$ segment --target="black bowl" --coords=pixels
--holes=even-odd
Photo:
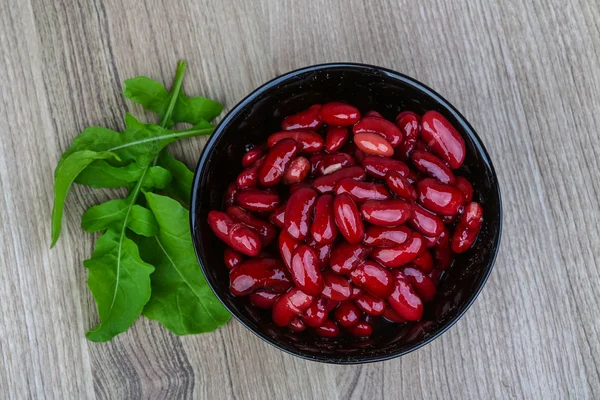
[[[205,276],[213,291],[224,305],[243,325],[269,343],[281,350],[306,359],[337,364],[352,364],[385,360],[406,354],[432,341],[446,331],[462,316],[478,295],[491,272],[500,243],[502,220],[500,188],[490,158],[479,138],[464,117],[444,98],[416,80],[393,71],[374,66],[344,63],[311,66],[285,74],[261,86],[234,107],[218,126],[205,147],[199,161],[192,190],[191,211],[191,225],[196,253]],[[458,173],[471,181],[475,189],[474,200],[480,202],[484,209],[484,223],[473,248],[459,256],[452,267],[442,276],[435,301],[426,306],[423,320],[416,323],[395,324],[382,322],[375,326],[374,333],[370,338],[363,340],[342,336],[335,339],[320,338],[309,332],[293,333],[286,328],[279,328],[272,323],[269,312],[253,308],[246,297],[236,297],[229,293],[228,271],[223,262],[223,245],[214,235],[206,221],[209,210],[222,210],[224,194],[227,186],[241,170],[240,159],[249,145],[265,142],[269,134],[278,130],[283,117],[302,110],[315,103],[324,103],[329,101],[344,101],[357,106],[361,111],[376,110],[392,121],[399,111],[411,110],[421,114],[428,110],[437,110],[455,126],[465,139],[467,150],[466,160]]]

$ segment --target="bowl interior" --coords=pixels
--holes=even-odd
[[[199,260],[209,283],[217,295],[234,316],[255,333],[272,344],[295,355],[319,361],[338,363],[354,363],[381,360],[404,354],[425,344],[441,334],[463,314],[478,294],[491,270],[499,243],[501,227],[501,202],[497,179],[489,158],[479,139],[464,118],[445,100],[425,86],[401,74],[375,67],[352,64],[331,64],[307,68],[289,73],[262,86],[237,105],[220,124],[203,151],[196,173],[193,191],[191,221],[194,240]],[[273,325],[269,313],[250,306],[248,298],[231,296],[228,287],[228,271],[223,262],[223,244],[216,239],[207,223],[207,213],[213,209],[223,210],[223,197],[227,186],[241,170],[240,160],[248,145],[263,143],[270,134],[278,130],[283,117],[306,108],[310,105],[330,101],[345,101],[358,107],[361,111],[376,110],[392,121],[400,110],[411,110],[421,114],[428,110],[438,110],[459,130],[466,142],[467,156],[464,164],[457,173],[469,179],[475,188],[474,199],[482,204],[484,209],[484,222],[476,243],[472,249],[458,257],[453,265],[442,277],[435,301],[427,305],[422,322],[400,324],[380,323],[371,337],[364,340],[342,337],[335,339],[323,339],[306,332],[297,334]]]

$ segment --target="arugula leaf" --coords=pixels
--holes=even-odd
[[[187,168],[185,164],[177,160],[165,150],[159,154],[158,160],[158,164],[169,171],[173,178],[166,190],[169,193],[187,207],[189,208],[191,190],[193,183],[193,172]]]
[[[118,229],[126,218],[127,227],[137,234],[145,236],[155,236],[158,232],[158,225],[153,213],[145,207],[135,204],[130,206],[131,198],[111,200],[106,202],[89,208],[82,216],[82,228],[88,232],[95,232],[111,228]]]
[[[76,183],[83,184],[96,188],[116,188],[126,186],[139,180],[146,167],[141,167],[136,163],[131,163],[121,167],[114,166],[103,160],[99,160],[93,162],[79,174],[75,180]],[[163,189],[170,185],[172,178],[171,173],[166,169],[160,166],[153,166],[148,169],[143,186],[145,188],[152,188]]]
[[[166,328],[179,335],[199,333],[211,331],[226,323],[230,319],[230,315],[211,291],[202,273],[194,252],[189,225],[189,212],[176,201],[168,197],[152,193],[145,193],[148,206],[155,216],[160,229],[157,236],[150,238],[142,238],[140,246],[144,259],[151,260],[156,269],[151,276],[152,294],[143,311],[144,315],[163,324]]]

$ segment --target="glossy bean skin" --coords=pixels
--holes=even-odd
[[[323,105],[323,106],[320,110],[320,114],[321,118],[326,124],[334,126],[340,126],[344,127],[353,125],[360,120],[361,115],[357,108],[348,104],[339,102],[331,102]]]
[[[454,254],[451,249],[450,243],[451,241],[452,233],[446,225],[442,234],[438,237],[437,244],[433,248],[433,254],[436,266],[438,268],[443,270],[448,268],[451,266],[454,259]]]
[[[374,247],[393,247],[404,243],[411,235],[411,230],[405,226],[391,227],[384,227],[372,225],[366,229],[365,236],[363,240],[363,244]]]
[[[372,117],[383,118],[383,117],[379,112],[372,110],[364,114],[364,117]]]
[[[444,184],[432,178],[427,178],[417,182],[417,194],[418,202],[426,209],[440,215],[450,216],[459,214],[464,203],[464,194],[459,188],[450,185]]]
[[[397,196],[403,199],[410,201],[415,201],[417,197],[417,194],[415,189],[406,178],[396,171],[391,170],[386,173],[385,180],[389,189]]]
[[[396,118],[396,124],[400,129],[404,137],[404,141],[396,149],[395,156],[401,160],[408,161],[420,136],[420,118],[416,113],[408,111],[409,112],[400,112]]]
[[[387,188],[383,184],[371,182],[365,182],[349,178],[339,181],[334,190],[335,194],[339,196],[344,193],[348,194],[356,203],[362,203],[368,200],[388,200],[391,196]]]
[[[325,151],[329,153],[334,153],[340,150],[347,142],[349,137],[349,133],[346,127],[333,126],[329,126],[326,133],[325,142]]]
[[[293,139],[284,139],[277,142],[268,152],[265,157],[263,162],[258,171],[258,177],[261,184],[266,187],[276,186],[282,179],[293,158],[295,157],[298,151],[298,145]]]
[[[395,171],[405,177],[410,171],[407,165],[401,161],[388,157],[365,156],[361,163],[368,174],[379,179],[385,179],[386,175],[389,171]]]
[[[311,234],[316,243],[321,244],[325,244],[332,243],[336,238],[338,234],[338,230],[335,222],[335,218],[333,210],[334,196],[330,194],[324,194],[317,199],[315,207],[314,218],[311,227]]]
[[[280,297],[280,293],[276,293],[265,289],[259,289],[251,293],[248,297],[250,301],[254,306],[265,309],[271,309],[276,300]]]
[[[421,150],[414,150],[411,155],[411,161],[415,168],[425,175],[436,179],[443,183],[453,185],[457,181],[453,173],[444,163],[441,159],[429,152]]]
[[[377,316],[383,315],[386,307],[386,303],[383,299],[376,297],[368,293],[361,293],[354,301],[358,308],[360,309],[368,315]]]
[[[421,176],[415,172],[411,170],[405,177],[411,185],[415,185],[417,182],[421,180]]]
[[[239,252],[229,247],[226,247],[224,253],[224,262],[227,268],[230,270],[237,266],[238,265],[242,262],[244,258],[242,254]]]
[[[414,290],[424,303],[431,302],[435,298],[436,290],[436,286],[429,276],[422,272],[421,270],[409,265],[401,269],[402,274],[403,274]]]
[[[424,247],[427,249],[431,248],[435,246],[437,242],[437,237],[433,236],[434,237],[430,236],[422,235],[424,242]]]
[[[298,145],[298,151],[305,153],[315,153],[323,150],[324,144],[324,139],[317,133],[313,131],[307,131],[296,130],[292,131],[286,131],[274,133],[268,137],[267,141],[268,147],[274,147],[276,143],[285,139],[293,139]]]
[[[326,154],[321,152],[311,155],[308,159],[311,165],[310,175],[314,177],[315,176],[320,176],[319,169],[321,163]]]
[[[279,206],[279,196],[276,194],[268,192],[264,190],[252,189],[245,189],[237,192],[235,199],[236,203],[243,208],[249,211],[262,212],[272,212]]]
[[[313,187],[312,182],[308,181],[305,181],[301,182],[295,183],[289,186],[289,193],[291,194],[302,188],[311,188]]]
[[[208,223],[216,236],[232,248],[248,256],[258,256],[262,247],[260,237],[256,232],[245,226],[240,223],[235,222],[225,213],[213,210],[208,213]]]
[[[348,243],[355,244],[361,242],[364,236],[364,225],[359,213],[357,205],[351,197],[347,193],[343,193],[336,196],[334,200],[334,211],[335,221],[339,231],[344,237]]]
[[[351,280],[356,286],[360,287],[375,296],[381,298],[385,298],[391,294],[394,285],[391,273],[385,268],[375,262],[367,260],[352,270],[349,275]]]
[[[370,255],[372,259],[389,268],[396,268],[402,266],[411,262],[419,256],[424,250],[423,240],[420,234],[413,232],[411,238],[399,246],[387,248],[375,248]]]
[[[269,221],[274,225],[281,229],[282,228],[284,227],[285,217],[285,211],[287,204],[285,204],[279,207],[269,215]]]
[[[423,235],[432,237],[436,237],[442,233],[444,228],[444,225],[441,219],[434,214],[423,208],[414,202],[412,205],[412,215],[408,221],[408,224],[414,229]]]
[[[451,248],[453,252],[458,254],[467,251],[473,244],[480,230],[483,220],[483,209],[479,203],[472,202],[465,206],[464,211],[457,224],[451,241]]]
[[[327,304],[328,300],[321,298],[314,301],[310,307],[306,310],[302,316],[304,323],[309,326],[315,328],[321,326],[327,318],[328,314]]]
[[[317,296],[320,294],[323,288],[323,281],[319,266],[318,256],[314,249],[307,245],[301,245],[296,248],[292,254],[291,265],[291,274],[295,285],[308,295]]]
[[[282,259],[288,270],[291,270],[291,265],[292,255],[294,251],[301,245],[301,241],[297,240],[290,235],[283,229],[279,234],[278,245],[279,251]]]
[[[295,318],[299,316],[310,307],[314,299],[314,297],[302,292],[300,289],[294,287],[279,297],[272,307],[272,318],[274,323],[279,326],[282,327],[289,325]]]
[[[242,158],[242,167],[246,168],[251,166],[265,154],[267,149],[266,146],[259,145],[261,146],[255,146],[250,150],[246,152]]]
[[[352,167],[343,168],[335,172],[325,176],[321,176],[317,178],[313,181],[313,187],[320,193],[326,193],[333,192],[336,186],[341,180],[345,179],[364,180],[366,177],[365,171],[362,167],[358,166],[350,166]]]
[[[286,117],[281,124],[281,129],[285,131],[296,130],[302,130],[306,129],[311,130],[318,130],[323,124],[320,115],[321,104],[315,104],[307,109]]]
[[[368,200],[361,205],[361,214],[365,221],[378,226],[391,227],[398,226],[408,221],[412,214],[412,209],[411,204],[403,200],[397,199],[391,200]]]
[[[354,325],[347,327],[346,329],[351,335],[359,337],[367,337],[371,335],[373,331],[372,325],[365,321],[360,321]]]
[[[473,198],[473,188],[471,184],[466,178],[459,176],[456,179],[455,186],[457,187],[464,193],[465,197],[465,204],[467,204],[471,202]]]
[[[358,287],[353,286],[352,288],[352,292],[350,298],[352,300],[356,299],[356,298],[362,294],[362,289]]]
[[[421,255],[412,261],[412,264],[418,268],[425,273],[428,273],[432,271],[434,267],[434,262],[433,257],[430,251],[429,250],[425,250]]]
[[[420,297],[416,293],[404,275],[399,271],[395,271],[394,275],[395,281],[394,291],[392,293],[388,298],[388,303],[394,312],[407,321],[417,321],[423,316],[423,303]]]
[[[263,157],[255,162],[255,164],[249,167],[242,170],[236,179],[236,184],[239,189],[245,189],[258,186],[259,181],[258,172],[264,160]]]
[[[285,229],[292,237],[298,240],[301,240],[305,238],[309,232],[312,214],[317,197],[317,192],[311,188],[302,188],[292,193],[288,201],[285,213]]]
[[[466,149],[464,140],[461,136],[445,117],[436,111],[427,111],[423,116],[421,120],[421,127],[422,125],[421,135],[424,141],[432,151],[446,162],[447,162],[451,169],[458,169],[462,164],[466,155]]]
[[[325,320],[322,325],[316,328],[315,327],[315,331],[319,336],[328,337],[337,337],[339,334],[339,327],[333,321],[329,320]]]
[[[235,197],[237,193],[239,190],[235,182],[231,182],[228,186],[225,193],[224,199],[224,203],[227,207],[228,206],[235,204]]]
[[[316,171],[321,175],[328,175],[333,173],[344,168],[352,166],[356,164],[355,160],[351,155],[344,153],[337,153],[333,154],[328,154],[323,157]]]
[[[296,332],[303,332],[306,328],[306,326],[302,320],[298,317],[295,317],[288,325],[288,327],[291,331]]]
[[[353,244],[342,242],[333,249],[331,253],[330,264],[331,270],[337,274],[340,274],[344,275],[349,273],[366,259],[372,250],[370,247],[362,244]]]
[[[392,147],[397,147],[403,140],[403,136],[401,131],[395,124],[380,117],[365,117],[353,126],[353,133],[355,134],[372,133],[380,135],[387,140]]]
[[[402,323],[407,321],[407,320],[399,315],[388,305],[387,305],[385,311],[384,309],[383,317],[387,320],[391,322],[398,323]]]
[[[277,230],[271,223],[253,216],[241,208],[236,206],[231,206],[227,208],[226,213],[233,219],[255,230],[261,237],[262,246],[265,247],[272,243],[277,236]]]
[[[283,176],[283,183],[289,185],[297,183],[304,181],[309,174],[311,169],[310,162],[306,158],[302,157],[295,157],[290,163]]]
[[[358,148],[367,154],[374,155],[390,157],[394,154],[394,149],[390,143],[386,139],[379,135],[374,133],[362,133],[354,135],[354,142]]]
[[[333,247],[333,243],[317,244],[314,238],[309,242],[306,243],[313,248],[318,255],[319,267],[322,271],[323,270],[329,267],[330,260],[331,254]]]
[[[361,315],[360,311],[353,301],[349,300],[340,303],[338,307],[334,310],[334,316],[337,323],[343,327],[349,327],[354,325],[358,323]]]
[[[352,292],[352,286],[346,277],[333,273],[329,271],[325,271],[323,274],[324,287],[321,296],[326,299],[338,302],[350,299]]]
[[[237,296],[242,296],[247,295],[258,289],[268,289],[275,292],[282,292],[291,287],[292,283],[284,266],[279,260],[268,258],[254,258],[243,262],[239,265],[230,271],[230,289],[231,293]]]

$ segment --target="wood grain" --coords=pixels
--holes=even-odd
[[[600,228],[600,5],[596,0],[553,1],[386,1],[266,0],[247,2],[196,0],[104,1],[0,0],[0,115],[6,123],[0,140],[0,232],[3,242],[0,253],[0,398],[196,398],[217,399],[296,398],[300,399],[429,398],[600,398]],[[261,83],[281,73],[310,64],[335,61],[356,61],[389,67],[412,76],[439,91],[462,111],[479,133],[492,156],[501,182],[505,212],[502,247],[494,272],[476,303],[454,328],[428,346],[403,358],[375,364],[344,367],[305,362],[270,347],[234,321],[213,334],[177,338],[152,321],[140,319],[131,330],[105,345],[87,342],[83,333],[96,322],[95,304],[88,291],[82,261],[91,254],[94,238],[81,232],[79,217],[87,207],[108,198],[109,193],[76,186],[69,196],[61,242],[49,252],[52,171],[60,155],[77,133],[92,123],[121,129],[123,111],[141,112],[120,96],[122,80],[141,74],[169,82],[179,57],[189,62],[185,85],[189,92],[219,99],[229,108]],[[206,139],[194,139],[175,145],[175,153],[193,166]]]

